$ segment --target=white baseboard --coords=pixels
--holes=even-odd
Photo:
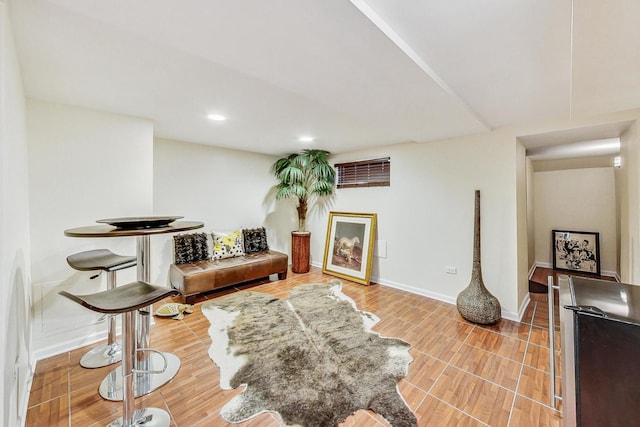
[[[35,361],[41,360],[50,357],[66,352],[70,351],[105,340],[107,334],[103,331],[99,331],[89,335],[75,338],[68,340],[46,347],[34,351],[33,356]],[[120,338],[121,328],[118,325],[116,332],[119,340]]]
[[[515,321],[521,322],[522,318],[523,319],[530,302],[531,301],[529,292],[527,292],[525,298],[521,304],[519,308],[518,315],[518,319]]]
[[[69,351],[70,351],[106,340],[107,336],[107,331],[97,331],[88,335],[65,340],[58,343],[35,350],[33,353],[34,366],[37,361]],[[122,327],[119,321],[116,327],[116,334],[118,342],[121,338]],[[155,321],[151,315],[151,326],[155,325]]]
[[[424,290],[404,284],[383,279],[375,277],[372,279],[375,283],[401,290],[433,299],[450,304],[455,305],[456,303],[456,298],[446,295]],[[518,322],[522,319],[526,305],[521,314],[512,312],[502,309],[501,314],[502,318]]]
[[[536,267],[548,268],[552,269],[553,268],[553,264],[552,263],[536,261],[535,266]]]
[[[371,277],[371,281],[378,284],[401,290],[433,299],[450,304],[456,305],[456,298],[446,295],[418,288],[405,284],[377,277]],[[503,309],[501,315],[505,319],[519,322],[524,314],[522,309],[522,314],[511,312]],[[322,268],[322,265],[317,263],[312,262],[311,265]],[[527,310],[525,305],[524,310]]]

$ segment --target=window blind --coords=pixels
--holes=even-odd
[[[383,158],[335,164],[337,175],[337,188],[363,187],[390,186],[390,157]]]

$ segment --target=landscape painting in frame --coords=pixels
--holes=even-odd
[[[370,281],[373,248],[377,217],[377,214],[363,213],[330,212],[328,224],[323,266],[323,272],[329,274],[367,285]]]
[[[600,275],[599,232],[593,232],[571,231],[559,230],[552,230],[553,250],[553,268],[556,269],[591,274],[596,275]]]

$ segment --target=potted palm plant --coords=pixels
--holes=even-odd
[[[327,160],[330,155],[328,151],[316,149],[305,149],[298,153],[290,154],[277,160],[272,167],[272,171],[278,181],[276,199],[295,198],[297,202],[298,230],[292,232],[292,271],[296,273],[309,272],[310,246],[310,232],[306,230],[306,219],[309,205],[314,203],[318,198],[333,195],[335,180],[335,170]]]

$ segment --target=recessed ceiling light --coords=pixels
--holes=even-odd
[[[208,119],[215,121],[225,121],[226,119],[227,118],[223,115],[219,114],[210,114],[206,117],[208,117]]]
[[[315,138],[311,136],[300,136],[298,139],[299,142],[308,143],[313,142]]]

